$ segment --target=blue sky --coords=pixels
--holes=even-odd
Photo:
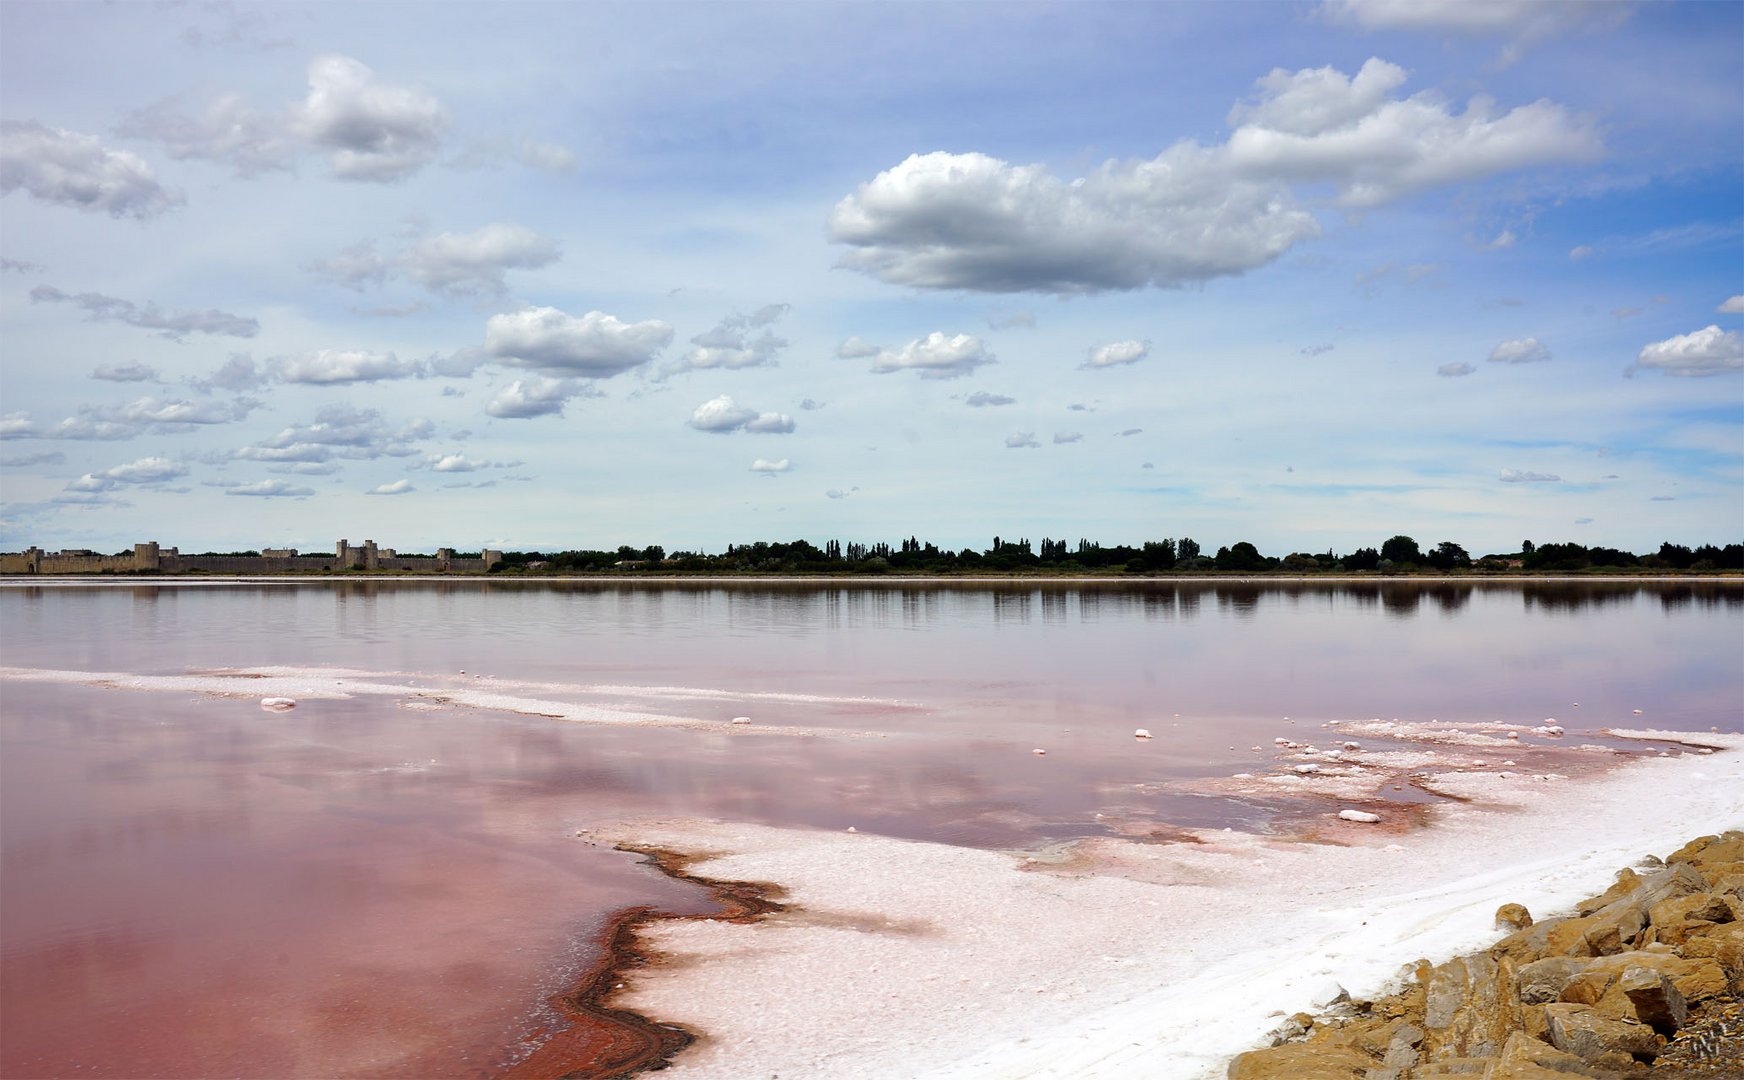
[[[879,540],[914,534],[955,548],[1012,536],[1253,543],[1268,553],[1374,545],[1396,532],[1486,551],[1565,539],[1630,548],[1739,540],[1744,522],[1744,5],[1349,1],[1327,4],[37,4],[0,5],[0,547],[326,547],[339,536],[403,548],[703,548],[756,539]]]

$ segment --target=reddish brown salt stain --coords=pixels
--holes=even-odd
[[[781,895],[779,887],[764,883],[724,881],[690,875],[684,870],[695,858],[659,849],[619,845],[621,849],[640,853],[670,877],[706,888],[722,908],[717,912],[676,916],[640,906],[620,913],[613,919],[599,944],[600,960],[583,973],[575,988],[547,999],[561,1020],[558,1027],[532,1032],[528,1041],[538,1044],[533,1053],[500,1074],[502,1080],[543,1080],[552,1076],[573,1080],[602,1080],[662,1066],[695,1040],[695,1034],[678,1025],[661,1023],[632,1011],[611,1007],[610,998],[634,970],[662,962],[660,956],[643,946],[639,931],[650,922],[677,919],[748,923],[770,912],[787,910],[772,898]]]

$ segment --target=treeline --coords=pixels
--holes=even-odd
[[[1645,556],[1602,546],[1589,547],[1576,543],[1522,544],[1520,551],[1474,557],[1460,544],[1445,540],[1426,550],[1414,539],[1400,534],[1379,545],[1347,552],[1264,554],[1246,540],[1207,552],[1192,538],[1156,540],[1136,546],[1042,538],[1039,548],[1027,538],[1008,540],[996,535],[988,548],[952,550],[912,537],[892,544],[829,541],[821,548],[805,540],[729,545],[722,554],[666,550],[662,545],[596,550],[506,552],[492,573],[550,572],[569,573],[644,572],[844,574],[1113,573],[1136,575],[1189,572],[1314,574],[1336,572],[1422,573],[1561,573],[1593,570],[1688,571],[1744,570],[1744,543],[1690,547],[1667,542]]]

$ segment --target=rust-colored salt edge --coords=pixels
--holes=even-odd
[[[775,899],[784,894],[779,886],[766,883],[716,880],[686,873],[686,869],[697,857],[658,848],[619,844],[616,848],[638,854],[669,877],[705,888],[723,910],[710,914],[674,915],[643,906],[618,912],[601,932],[601,959],[581,975],[574,987],[547,999],[560,1020],[550,1028],[531,1033],[530,1040],[544,1040],[531,1055],[496,1074],[502,1080],[605,1080],[667,1067],[673,1057],[696,1040],[697,1034],[677,1024],[666,1023],[606,1004],[626,972],[658,962],[660,957],[644,944],[640,931],[649,924],[668,920],[748,923],[787,908]]]

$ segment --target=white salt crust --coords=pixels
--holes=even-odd
[[[703,731],[847,739],[883,737],[879,732],[788,725],[740,724],[721,719],[682,716],[645,709],[526,696],[530,689],[581,695],[606,690],[623,697],[723,699],[746,698],[901,707],[906,704],[867,698],[831,698],[767,694],[736,695],[707,688],[689,692],[673,687],[595,686],[587,684],[521,683],[477,677],[432,676],[335,668],[267,667],[199,671],[183,675],[155,675],[9,667],[0,667],[0,680],[47,682],[139,691],[176,692],[255,699],[338,700],[370,696],[397,697],[401,706],[424,711],[458,707],[529,715],[576,723],[673,728]]]
[[[1650,853],[1665,855],[1694,836],[1744,826],[1744,736],[1620,731],[1613,734],[1723,748],[1721,753],[1640,760],[1596,776],[1552,783],[1486,774],[1470,790],[1482,803],[1437,808],[1433,826],[1399,837],[1367,824],[1328,822],[1338,844],[1293,842],[1230,832],[1198,832],[1199,843],[1148,845],[1107,838],[1084,841],[1042,859],[873,836],[689,820],[632,821],[589,833],[592,838],[711,854],[690,868],[703,876],[779,883],[793,908],[751,925],[672,921],[648,928],[649,944],[675,962],[632,972],[614,1002],[704,1033],[663,1075],[675,1077],[828,1076],[899,1078],[1211,1080],[1286,1014],[1308,1009],[1333,980],[1360,998],[1379,995],[1417,956],[1439,960],[1495,941],[1494,912],[1503,903],[1520,902],[1541,918],[1607,888],[1616,871]]]

